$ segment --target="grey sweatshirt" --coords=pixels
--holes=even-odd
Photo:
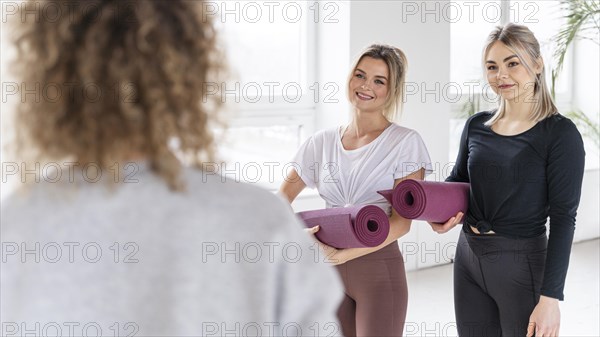
[[[120,336],[296,336],[342,335],[334,314],[344,292],[335,270],[322,262],[324,258],[286,204],[275,196],[256,187],[189,169],[182,175],[188,189],[182,193],[171,192],[160,178],[151,173],[143,164],[135,164],[126,175],[115,176],[116,172],[104,172],[101,181],[94,183],[80,171],[64,172],[59,182],[42,179],[22,193],[15,193],[2,202],[1,229],[2,252],[0,306],[1,335]],[[106,179],[128,182],[109,185],[101,182]]]

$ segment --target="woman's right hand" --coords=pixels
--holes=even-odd
[[[442,234],[448,232],[458,224],[461,223],[464,214],[460,211],[457,215],[451,218],[445,223],[436,223],[428,222],[434,231],[438,233],[438,234]]]

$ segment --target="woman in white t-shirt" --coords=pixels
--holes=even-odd
[[[291,203],[305,187],[316,188],[329,207],[372,204],[383,208],[390,217],[390,232],[384,243],[374,248],[337,249],[324,245],[329,261],[336,264],[345,285],[345,297],[338,310],[344,336],[401,336],[406,316],[407,298],[407,288],[403,259],[396,241],[410,230],[411,221],[400,217],[377,191],[392,188],[405,179],[423,179],[426,174],[431,172],[430,158],[420,135],[415,131],[393,123],[396,112],[402,107],[407,59],[400,49],[386,45],[371,45],[360,55],[351,71],[348,83],[348,97],[354,108],[353,117],[348,125],[318,132],[302,145],[295,158],[297,170],[292,170],[279,191]],[[311,229],[313,233],[318,231],[318,226]]]

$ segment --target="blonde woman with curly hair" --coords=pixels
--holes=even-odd
[[[19,135],[16,148],[27,170],[22,193],[11,194],[2,204],[1,334],[185,336],[268,333],[278,335],[300,331],[304,335],[323,335],[336,329],[335,309],[342,295],[336,272],[309,256],[311,243],[287,205],[272,194],[249,185],[227,181],[201,170],[201,165],[212,160],[214,143],[210,125],[215,125],[218,103],[205,96],[205,84],[223,70],[211,18],[203,15],[203,1],[82,1],[31,1],[23,4],[15,20],[19,58],[16,64],[24,88],[44,88],[41,100],[27,98],[19,107],[16,124]],[[33,177],[31,167],[54,167]],[[184,158],[192,167],[181,165]]]

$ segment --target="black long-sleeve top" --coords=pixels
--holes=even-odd
[[[585,153],[581,136],[573,122],[560,114],[553,115],[539,122],[529,130],[513,136],[505,136],[496,133],[483,124],[493,116],[492,112],[482,112],[468,118],[462,134],[458,156],[454,168],[446,181],[469,182],[471,186],[469,208],[465,217],[463,230],[469,232],[471,225],[483,232],[492,230],[498,235],[515,238],[530,238],[545,234],[545,225],[549,217],[549,238],[541,295],[564,300],[563,292],[575,226],[575,219],[580,198],[584,167]]]

